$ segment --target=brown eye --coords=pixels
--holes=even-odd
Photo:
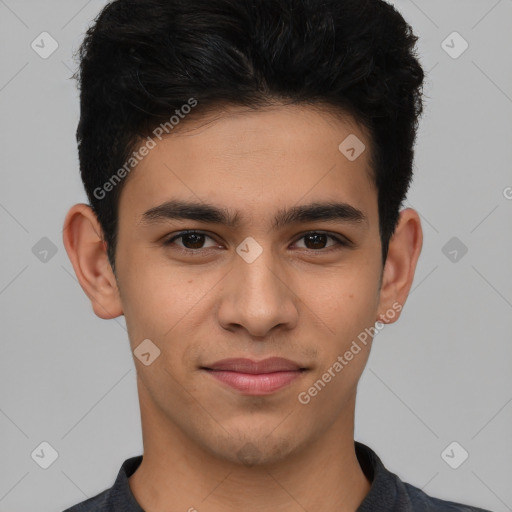
[[[332,247],[339,246],[344,246],[349,245],[341,239],[335,236],[324,233],[318,232],[312,232],[304,235],[299,239],[304,241],[305,248],[316,251]],[[325,245],[328,243],[328,239],[334,240],[336,243],[329,246]]]
[[[195,249],[199,249],[204,243],[205,235],[194,233],[190,233],[192,234],[182,235],[181,237],[183,245],[187,248]]]
[[[164,242],[165,246],[177,245],[177,247],[187,250],[193,251],[195,250],[204,249],[215,246],[215,243],[208,247],[204,247],[205,240],[208,239],[214,240],[211,237],[203,233],[195,231],[189,231],[180,233],[172,237]],[[181,244],[175,244],[175,241],[180,239],[182,240]]]
[[[327,239],[328,237],[324,234],[309,234],[304,237],[306,247],[310,249],[320,249],[324,248],[325,244],[327,243]]]

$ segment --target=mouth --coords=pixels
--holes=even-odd
[[[265,395],[278,391],[303,375],[308,369],[292,361],[282,358],[273,357],[260,361],[255,361],[248,359],[241,358],[231,359],[226,359],[201,368],[216,380],[229,387],[247,395]]]

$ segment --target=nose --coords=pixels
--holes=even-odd
[[[270,249],[265,249],[256,260],[249,263],[242,258],[236,255],[233,268],[226,280],[222,293],[217,311],[218,321],[223,328],[232,331],[243,328],[253,337],[264,337],[269,335],[271,331],[279,326],[284,330],[292,329],[296,326],[298,319],[298,310],[297,306],[299,299],[293,291],[293,287],[286,283],[286,269],[274,259]]]

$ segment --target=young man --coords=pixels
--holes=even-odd
[[[417,39],[397,10],[380,0],[119,0],[107,5],[87,34],[80,53],[81,117],[77,133],[81,174],[91,205],[73,205],[65,219],[64,244],[81,285],[99,318],[125,316],[136,368],[145,453],[125,461],[112,488],[73,507],[68,512],[291,511],[353,512],[482,510],[430,497],[387,470],[372,449],[354,440],[354,415],[357,385],[368,358],[376,326],[397,321],[408,295],[423,242],[418,212],[400,208],[411,181],[414,143],[422,102],[423,72],[413,49]]]

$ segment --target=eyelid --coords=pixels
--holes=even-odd
[[[166,237],[163,242],[164,245],[171,245],[175,240],[187,235],[192,234],[196,234],[203,235],[214,240],[216,239],[210,234],[200,230],[192,229],[190,230],[184,230],[174,234],[169,237]],[[192,252],[197,252],[201,250],[205,250],[204,248],[200,249],[192,250],[194,249],[181,248],[182,250]]]
[[[350,247],[354,244],[349,239],[342,235],[321,230],[308,230],[298,234],[294,242],[295,243],[303,238],[307,235],[312,234],[322,234],[332,239],[336,242],[336,245],[321,249],[309,249],[305,248],[305,250],[313,252],[322,253],[328,252],[337,247]],[[172,244],[175,240],[180,238],[189,234],[200,234],[213,240],[216,238],[207,232],[195,229],[184,230],[172,235],[172,236],[166,238],[163,243],[165,247]],[[201,251],[205,251],[214,247],[194,249],[183,248],[179,247],[180,250],[191,253],[197,253]]]
[[[294,243],[303,238],[309,234],[321,234],[325,235],[330,238],[334,239],[338,244],[338,245],[347,246],[347,247],[353,245],[351,241],[343,235],[337,233],[333,233],[328,231],[318,230],[308,230],[298,235]],[[317,252],[321,252],[322,250],[316,250],[311,249],[311,251]]]

